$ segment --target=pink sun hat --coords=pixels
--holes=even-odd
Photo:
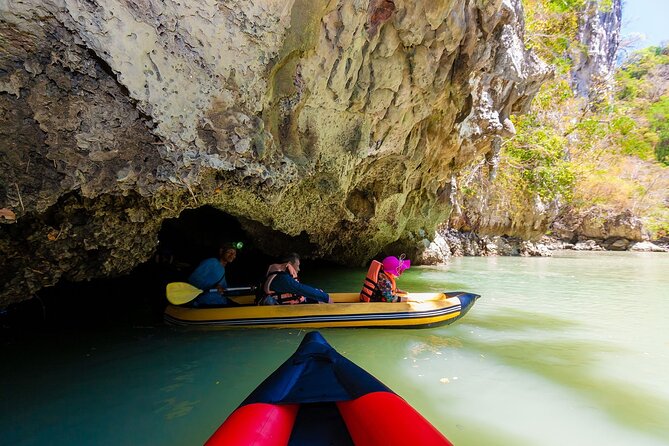
[[[403,254],[399,259],[394,256],[389,256],[383,259],[382,263],[384,271],[391,274],[397,276],[401,275],[403,271],[410,268],[410,260],[404,258]]]

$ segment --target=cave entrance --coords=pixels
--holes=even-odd
[[[272,258],[258,248],[252,237],[246,233],[238,219],[211,206],[203,206],[199,208],[184,210],[178,218],[164,220],[158,236],[158,244],[154,261],[167,270],[168,281],[185,281],[190,273],[203,259],[217,257],[221,246],[231,243],[243,245],[237,251],[237,258],[225,268],[229,286],[245,286],[253,284],[261,280]]]
[[[260,250],[235,217],[209,206],[183,211],[179,217],[163,221],[158,237],[158,245],[153,256],[124,275],[93,279],[89,281],[73,282],[63,278],[56,285],[42,289],[31,299],[12,305],[0,315],[0,328],[51,329],[94,329],[117,326],[139,326],[158,324],[162,321],[163,313],[166,304],[165,287],[168,282],[186,281],[193,269],[205,258],[218,256],[219,245],[228,242],[243,242],[243,247],[238,250],[237,258],[226,267],[229,286],[254,286],[263,278],[267,267],[274,259]]]
[[[158,244],[153,256],[124,275],[79,282],[73,282],[63,279],[56,285],[42,289],[32,299],[16,304],[0,315],[0,327],[51,328],[97,328],[113,326],[137,326],[160,323],[166,303],[165,290],[166,283],[185,281],[198,263],[209,257],[217,257],[221,243],[242,242],[243,247],[238,249],[235,261],[226,266],[226,276],[229,286],[243,286],[256,285],[264,278],[268,265],[277,261],[282,254],[294,251],[306,258],[316,249],[305,233],[292,237],[271,229],[257,222],[237,218],[210,206],[203,206],[199,208],[185,210],[176,218],[164,220],[158,235]],[[314,275],[319,270],[310,266],[306,269]]]

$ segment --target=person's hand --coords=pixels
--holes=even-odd
[[[223,295],[226,291],[226,289],[219,285],[217,285],[216,288],[219,294]]]

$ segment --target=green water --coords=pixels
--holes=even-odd
[[[336,349],[380,379],[407,400],[457,445],[619,445],[656,446],[669,444],[669,254],[565,253],[549,258],[461,258],[442,268],[411,268],[397,284],[413,291],[468,290],[483,296],[463,320],[442,328],[410,330],[364,329],[332,329],[320,331]],[[258,330],[197,332],[158,327],[144,327],[97,334],[51,336],[3,346],[3,358],[0,367],[0,443],[4,445],[201,445],[250,391],[292,353],[305,333],[299,330]],[[336,292],[357,288],[364,271],[340,270],[312,273],[304,279]]]

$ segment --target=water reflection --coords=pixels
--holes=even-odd
[[[462,319],[464,324],[473,325],[479,328],[483,328],[505,333],[526,331],[535,329],[554,332],[558,332],[570,329],[574,329],[578,324],[577,322],[561,317],[544,314],[539,315],[535,313],[513,308],[504,308],[494,313],[483,316],[473,311],[467,315],[467,320]]]
[[[464,333],[458,341],[428,337],[426,344],[431,348],[462,345],[467,349],[481,354],[514,368],[530,372],[544,379],[568,389],[589,400],[588,404],[607,415],[617,422],[642,433],[649,433],[661,440],[669,442],[667,423],[669,419],[669,400],[657,396],[634,384],[634,370],[629,370],[629,381],[614,380],[601,375],[598,365],[602,354],[620,354],[626,351],[617,345],[589,341],[585,339],[561,339],[560,336],[567,327],[573,332],[578,331],[577,324],[569,320],[516,310],[504,310],[488,317],[473,317],[467,322],[497,333],[492,335],[488,334],[484,340]],[[541,339],[510,339],[510,335],[539,329],[546,334],[555,334]]]

